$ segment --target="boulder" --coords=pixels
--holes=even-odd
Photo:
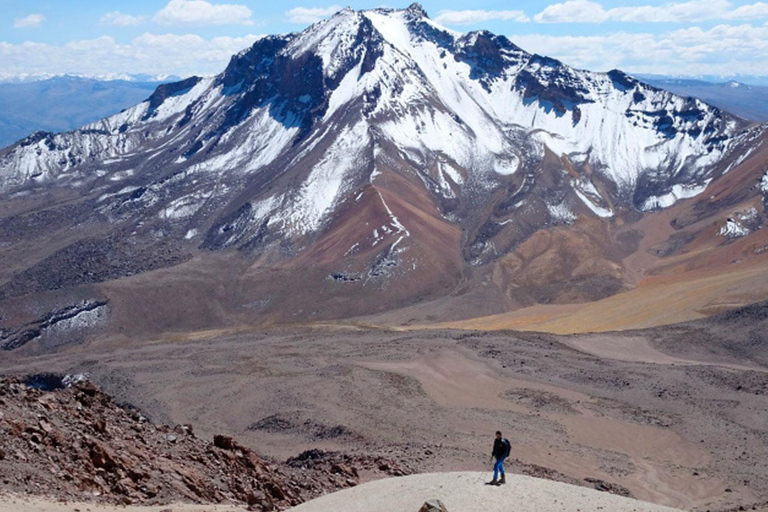
[[[436,499],[425,502],[419,510],[419,512],[447,512],[445,505],[439,500]]]
[[[221,449],[226,450],[232,450],[236,449],[235,442],[232,437],[227,436],[223,435],[214,435],[214,446]]]

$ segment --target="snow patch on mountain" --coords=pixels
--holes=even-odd
[[[690,185],[678,184],[673,185],[671,191],[666,194],[659,196],[652,196],[646,199],[641,208],[644,212],[656,209],[662,209],[671,206],[680,200],[694,197],[704,192],[712,179],[706,179],[703,183]]]
[[[453,199],[457,197],[453,187],[461,187],[464,183],[464,179],[460,172],[449,163],[442,161],[438,161],[437,166],[437,181],[439,188],[438,193],[443,197],[449,199]],[[424,176],[420,174],[426,186],[430,189],[430,183],[427,182]]]
[[[750,231],[740,223],[737,220],[729,218],[726,221],[725,225],[721,227],[719,233],[721,236],[725,236],[729,238],[735,238],[742,237],[748,235]]]
[[[458,170],[452,165],[449,163],[440,162],[440,166],[441,172],[449,177],[455,184],[460,185],[464,185],[464,178]]]
[[[731,238],[739,238],[761,229],[762,225],[762,219],[757,209],[753,207],[751,207],[743,211],[734,213],[734,216],[727,219],[725,224],[720,229],[719,234]]]
[[[577,195],[582,201],[593,213],[599,217],[604,218],[609,218],[614,215],[613,211],[609,209],[596,204],[581,191],[577,188],[574,188],[574,191]]]
[[[743,152],[743,153],[735,160],[730,164],[723,174],[730,172],[734,168],[738,166],[742,163],[753,154],[757,147],[753,147]]]
[[[243,128],[239,130],[231,130],[222,136],[217,144],[233,146],[231,150],[209,158],[200,163],[195,165],[196,168],[216,173],[220,173],[225,170],[231,170],[239,174],[248,174],[257,171],[270,164],[282,154],[294,139],[299,129],[298,127],[288,127],[271,116],[267,108],[262,108],[254,111],[250,117],[243,122]]]
[[[49,333],[62,332],[66,332],[96,327],[107,323],[108,313],[106,307],[96,307],[98,308],[84,310],[71,317],[62,319],[62,320],[51,325],[46,331]]]
[[[360,74],[362,66],[362,62],[346,74],[338,86],[331,95],[329,101],[329,105],[323,121],[328,121],[333,115],[338,110],[343,106],[365,92],[368,84],[367,80],[360,81]]]
[[[603,205],[604,200],[596,188],[590,181],[582,179],[570,181],[574,191],[584,204],[597,216],[603,218],[609,218],[615,214],[611,209],[604,206]]]
[[[168,220],[175,219],[181,219],[191,217],[202,207],[204,203],[210,196],[210,194],[197,193],[181,197],[173,201],[160,211],[160,217]]]
[[[563,203],[557,204],[551,204],[547,203],[547,209],[552,219],[560,223],[569,224],[576,220],[577,216],[569,209],[567,205]]]
[[[221,98],[219,91],[213,90],[211,86],[214,82],[215,78],[206,78],[201,80],[186,92],[179,94],[173,94],[168,97],[155,109],[151,115],[152,122],[162,122],[183,112],[194,104],[202,99],[204,100],[200,106],[201,109],[210,108],[212,104]]]
[[[324,219],[342,195],[347,183],[345,178],[349,173],[370,163],[363,153],[369,138],[367,123],[360,122],[352,126],[342,129],[332,145],[325,152],[301,186],[295,196],[289,199],[280,211],[276,212],[275,222],[280,220],[290,233],[301,235],[318,230]]]
[[[378,195],[381,202],[388,214],[391,220],[391,225],[395,230],[395,234],[400,235],[396,241],[392,245],[391,249],[393,252],[401,241],[410,236],[410,232],[405,227],[394,214],[386,202],[380,191],[377,190]],[[389,231],[385,225],[383,228],[389,235]]]
[[[519,168],[520,164],[520,159],[516,155],[512,153],[505,157],[498,157],[495,162],[494,169],[498,174],[503,175],[511,175],[515,173]]]

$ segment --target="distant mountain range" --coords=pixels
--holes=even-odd
[[[71,130],[116,113],[123,109],[145,100],[161,82],[149,76],[127,77],[117,80],[108,80],[70,76],[61,76],[35,81],[27,81],[20,78],[0,82],[0,148],[10,145],[36,131],[62,132]]]
[[[652,75],[635,75],[640,79],[647,83],[680,95],[695,97],[749,120],[762,122],[768,120],[768,85],[750,85],[738,81],[716,82],[701,79],[677,78]]]
[[[175,75],[160,74],[156,75],[146,74],[116,73],[110,73],[95,75],[87,75],[75,73],[58,74],[48,73],[12,74],[4,73],[0,70],[0,84],[15,84],[37,82],[58,78],[63,79],[77,79],[94,80],[103,82],[116,81],[139,82],[167,82],[179,80],[181,78]]]

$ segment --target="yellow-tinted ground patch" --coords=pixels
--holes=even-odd
[[[451,328],[485,330],[498,330],[505,329],[549,332],[559,334],[612,331],[645,328],[693,320],[711,315],[715,311],[730,309],[768,298],[768,264],[763,263],[747,267],[736,266],[727,272],[680,276],[676,278],[662,278],[646,279],[635,289],[594,302],[582,304],[552,305],[538,305],[506,313],[461,321],[427,325],[420,328]]]

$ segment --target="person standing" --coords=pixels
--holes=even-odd
[[[498,485],[505,484],[505,474],[504,461],[510,454],[511,446],[508,440],[502,437],[502,433],[500,431],[496,431],[492,454],[492,459],[495,459],[493,476],[493,480],[487,484],[492,485]]]

